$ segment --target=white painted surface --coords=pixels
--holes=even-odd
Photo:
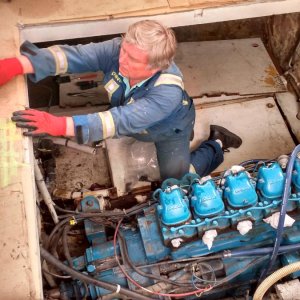
[[[150,16],[105,20],[67,23],[53,24],[33,25],[19,24],[21,35],[21,41],[28,40],[32,42],[40,42],[51,41],[84,37],[117,34],[125,32],[130,24],[145,18],[159,20],[168,26],[172,27],[193,25],[242,19],[266,16],[296,12],[300,11],[300,0],[287,0],[275,1],[271,1],[264,1],[256,3],[250,3],[233,5],[215,8],[199,9],[191,11]]]
[[[183,74],[185,87],[191,97],[199,97],[217,95],[250,95],[272,93],[286,90],[284,85],[275,67],[260,38],[251,38],[249,39],[221,40],[217,41],[191,42],[179,43],[175,60]]]
[[[293,94],[288,92],[286,93],[282,93],[276,94],[276,97],[280,106],[290,125],[293,132],[299,141],[300,141],[300,120],[297,119],[296,116],[300,108],[300,104],[297,100],[296,96]]]
[[[191,145],[193,149],[209,136],[209,126],[212,124],[223,126],[241,137],[243,141],[242,146],[238,149],[230,149],[230,153],[225,153],[225,160],[216,171],[221,171],[241,162],[249,159],[264,158],[272,159],[278,157],[279,155],[289,153],[295,146],[284,121],[275,103],[274,98],[265,98],[237,103],[197,109],[195,129],[195,138]]]

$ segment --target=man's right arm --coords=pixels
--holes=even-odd
[[[0,60],[0,86],[8,82],[16,76],[19,75],[25,74],[34,73],[34,70],[32,65],[30,61],[27,57],[23,56],[18,57],[10,58]]]
[[[16,58],[0,59],[0,86],[11,80],[13,78],[18,75],[25,74],[29,74],[29,77],[34,83],[48,76],[53,76],[68,73],[78,73],[102,71],[105,73],[111,70],[111,65],[117,63],[119,55],[120,39],[115,39],[100,43],[92,43],[85,45],[70,46],[66,45],[58,45],[45,48],[39,48],[35,45],[27,41],[21,45],[21,56]]]
[[[112,64],[116,64],[116,60],[118,60],[120,48],[120,39],[114,39],[105,42],[95,43],[88,43],[90,44],[72,46],[68,45],[56,45],[45,48],[39,48],[35,45],[27,41],[22,44],[20,50],[22,55],[27,57],[30,61],[34,70],[34,74],[29,74],[29,79],[34,82],[37,82],[49,76],[53,76],[65,74],[92,72],[102,71],[105,73],[110,71]]]
[[[20,62],[22,66],[23,70],[23,74],[30,74],[34,73],[34,69],[32,64],[31,62],[26,56],[22,55],[18,57],[17,58]]]

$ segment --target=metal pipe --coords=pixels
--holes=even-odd
[[[231,250],[233,251],[228,250],[224,251],[223,254],[224,257],[232,257],[247,256],[264,255],[272,253],[272,252],[274,248],[272,247],[267,247],[263,248],[254,249],[236,250]],[[278,252],[280,254],[288,252],[296,251],[300,249],[300,243],[296,243],[298,244],[293,244],[284,246],[280,246]]]
[[[57,214],[54,208],[55,204],[52,200],[52,199],[49,192],[47,188],[43,177],[37,162],[38,161],[34,160],[34,166],[35,180],[42,197],[48,208],[54,222],[56,224],[59,222]]]
[[[95,155],[97,151],[97,149],[86,145],[80,145],[77,143],[71,140],[63,138],[51,137],[51,141],[52,140],[54,144],[62,145],[66,147],[81,151],[86,153]]]
[[[53,192],[53,196],[64,199],[74,199],[83,198],[87,196],[93,196],[98,197],[96,196],[109,197],[115,197],[116,193],[116,189],[114,188],[108,188],[110,189],[105,189],[93,191],[77,192],[60,189],[54,189]]]

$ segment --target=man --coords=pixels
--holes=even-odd
[[[223,150],[232,147],[237,148],[241,145],[242,141],[239,137],[222,127],[212,125],[209,140],[202,143],[195,151],[190,154],[189,149],[190,138],[193,131],[195,116],[194,104],[184,89],[182,74],[173,61],[176,48],[176,41],[173,31],[156,21],[144,20],[130,26],[124,38],[117,38],[101,43],[92,43],[85,45],[70,46],[64,45],[40,49],[26,41],[21,47],[21,56],[0,61],[0,84],[3,84],[15,76],[21,74],[29,74],[30,79],[36,82],[48,76],[69,73],[95,72],[101,70],[104,74],[104,83],[111,102],[111,108],[106,111],[92,114],[69,117],[56,117],[50,114],[35,110],[25,110],[14,112],[12,119],[18,127],[30,129],[23,135],[34,136],[45,134],[56,136],[75,136],[78,143],[88,143],[113,137],[130,136],[142,141],[154,142],[157,152],[157,156],[162,180],[170,177],[180,178],[192,168],[201,176],[207,175],[223,162]]]

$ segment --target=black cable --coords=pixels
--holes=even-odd
[[[42,272],[44,272],[52,276],[62,279],[68,279],[72,278],[71,276],[67,275],[61,275],[53,273],[43,268],[42,267]]]
[[[67,217],[69,218],[66,218],[55,225],[55,226],[52,230],[49,236],[47,241],[44,246],[47,250],[49,249],[50,245],[55,234],[59,229],[71,220],[71,217]]]
[[[140,300],[147,300],[152,299],[154,298],[146,297],[137,293],[124,288],[119,285],[112,284],[107,282],[96,279],[75,270],[71,268],[64,264],[52,255],[46,250],[42,247],[40,249],[41,256],[48,262],[54,265],[61,270],[66,273],[79,280],[105,289],[110,291],[115,292],[118,290],[120,294],[130,297],[133,299]]]
[[[45,249],[47,249],[48,250],[56,233],[69,222],[73,219],[76,223],[81,221],[85,219],[76,216],[76,218],[73,216],[68,216],[68,217],[64,219],[58,223],[56,225],[53,229],[49,236],[47,241],[44,245]]]
[[[67,241],[67,237],[68,233],[71,228],[72,227],[68,224],[66,225],[65,225],[62,236],[62,243],[63,247],[64,255],[68,262],[69,266],[73,268],[73,261],[71,256],[70,253]]]
[[[149,202],[134,206],[133,207],[126,210],[115,211],[113,210],[109,210],[102,212],[85,212],[87,213],[82,212],[70,211],[72,214],[76,214],[76,218],[82,218],[103,217],[111,217],[109,218],[116,217],[128,217],[136,214],[143,211],[144,208],[152,205],[156,202],[151,201],[149,204]],[[69,214],[67,215],[61,215],[58,217],[63,218],[69,218],[73,215]],[[59,209],[62,210],[62,208]]]
[[[275,160],[265,159],[252,159],[250,160],[244,161],[239,164],[239,165],[244,167],[250,164],[252,164],[256,165],[260,163],[263,163],[261,164],[266,163],[272,162]]]
[[[54,207],[55,209],[61,212],[62,212],[70,214],[79,214],[79,212],[77,211],[68,210],[61,207],[56,204]]]
[[[145,268],[149,267],[149,268],[166,264],[175,264],[183,262],[190,262],[195,263],[204,261],[208,260],[219,259],[224,258],[223,254],[218,254],[220,255],[214,255],[202,257],[195,257],[183,259],[170,261],[165,261],[157,263],[140,266],[136,267],[139,268]]]
[[[216,287],[228,282],[238,276],[249,268],[250,268],[261,262],[267,258],[269,256],[267,255],[260,257],[255,259],[250,262],[245,266],[241,269],[238,270],[226,277],[221,280],[217,281],[216,285],[213,287]]]
[[[57,253],[57,248],[60,240],[63,234],[64,228],[65,227],[60,227],[57,231],[55,235],[52,237],[51,242],[49,245],[49,249],[48,249],[50,253],[52,253],[54,255],[58,254]]]
[[[144,272],[141,270],[136,266],[134,264],[131,260],[129,256],[128,251],[127,245],[124,237],[120,231],[118,231],[118,235],[122,244],[122,249],[125,256],[126,261],[131,268],[140,275],[144,277],[150,278],[152,279],[161,281],[166,282],[173,285],[182,286],[192,286],[192,283],[185,283],[177,281],[170,280],[165,278]]]

